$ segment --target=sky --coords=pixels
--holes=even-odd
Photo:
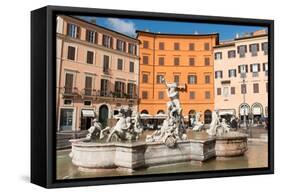
[[[135,37],[136,35],[135,30],[149,30],[150,32],[161,33],[173,33],[186,34],[190,34],[199,33],[197,34],[219,33],[220,41],[235,39],[236,34],[242,35],[243,33],[247,33],[262,29],[265,27],[257,26],[252,26],[232,25],[218,24],[196,23],[171,21],[150,20],[118,18],[98,17],[80,16],[80,18],[89,21],[95,19],[97,24],[102,26],[125,34],[129,36]]]

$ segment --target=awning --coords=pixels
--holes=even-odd
[[[233,109],[226,109],[222,110],[219,110],[219,115],[235,115],[235,110]]]
[[[141,114],[140,115],[141,119],[149,119],[153,118],[153,116],[148,114],[143,113]]]
[[[85,117],[95,117],[95,113],[94,110],[82,110],[82,116]]]
[[[162,113],[159,113],[155,115],[154,118],[164,119],[167,118],[167,115]]]

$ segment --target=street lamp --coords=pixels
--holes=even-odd
[[[243,116],[244,130],[248,132],[248,126],[246,120],[246,85],[245,83],[246,73],[242,73],[241,75],[243,80],[243,87],[244,87],[243,91],[244,89],[243,94],[243,111],[244,115]],[[251,136],[251,133],[250,134]]]

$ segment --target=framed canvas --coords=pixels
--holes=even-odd
[[[31,182],[47,188],[159,181],[266,174],[272,174],[274,170],[274,98],[273,76],[274,68],[274,24],[272,20],[145,12],[52,6],[47,6],[31,12]]]

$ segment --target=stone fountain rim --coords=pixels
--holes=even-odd
[[[162,145],[163,143],[162,141],[152,142],[101,142],[82,142],[86,139],[85,138],[81,138],[79,139],[73,139],[69,140],[72,144],[73,146],[82,147],[110,147],[114,146],[123,147],[139,147],[149,145]],[[210,143],[214,141],[215,141],[216,137],[211,137],[207,139],[195,139],[179,140],[178,139],[177,144],[188,143]]]

